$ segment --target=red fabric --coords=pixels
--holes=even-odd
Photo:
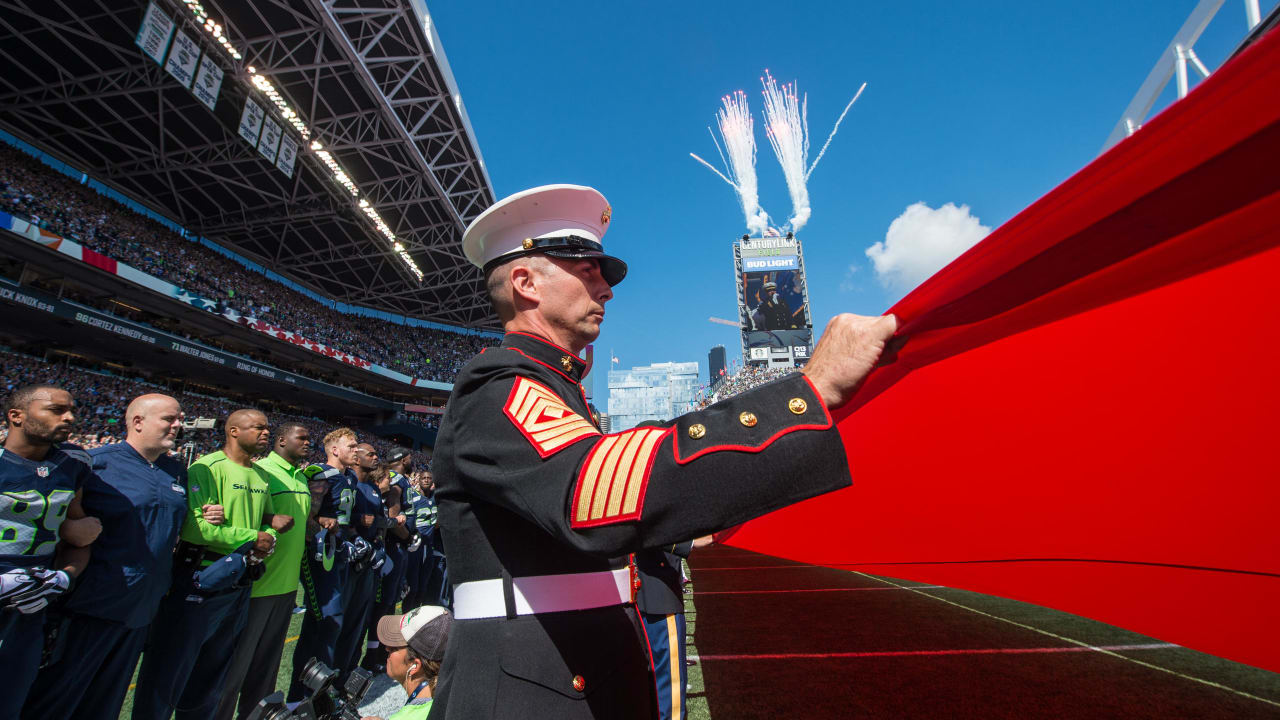
[[[116,274],[117,266],[117,261],[110,257],[101,254],[86,247],[81,247],[82,261],[111,274]]]
[[[854,475],[854,487],[788,508],[747,524],[726,539],[730,544],[792,559],[976,590],[1051,606],[1232,659],[1280,672],[1280,533],[1275,532],[1280,476],[1273,450],[1280,404],[1280,293],[1280,92],[1280,33],[1273,32],[1207,79],[1191,94],[1013,219],[895,306],[904,344],[837,415]]]

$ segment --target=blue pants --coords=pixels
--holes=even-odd
[[[405,580],[409,555],[404,545],[389,541],[386,548],[391,571],[381,577],[367,625],[367,647],[364,666],[369,667],[386,664],[386,653],[377,640],[376,626],[381,617],[395,613],[401,587]]]
[[[239,588],[206,597],[189,590],[192,586],[191,573],[176,571],[172,588],[162,602],[149,634],[134,699],[132,720],[166,720],[176,710],[176,719],[208,720],[215,712],[239,635],[246,621],[250,588]]]
[[[687,681],[687,668],[685,660],[685,617],[683,613],[668,615],[653,615],[641,613],[649,643],[656,684],[660,716],[661,720],[682,720],[686,717],[685,708],[685,688]]]
[[[380,576],[378,571],[367,568],[360,572],[353,571],[349,573],[347,582],[350,592],[335,650],[335,663],[334,668],[340,670],[343,679],[357,666],[369,616],[372,611],[376,590]]]
[[[424,559],[424,572],[428,574],[421,604],[430,605],[436,605],[451,608],[452,598],[452,588],[448,579],[447,562],[445,556],[438,552],[434,552]]]
[[[43,720],[47,718],[72,718],[88,720],[117,720],[147,636],[147,627],[130,628],[121,623],[80,614],[71,614],[64,629],[59,658],[41,670],[29,694],[21,715],[23,720]]]
[[[301,569],[301,581],[303,585],[306,610],[300,634],[293,654],[293,673],[287,697],[290,702],[301,701],[307,694],[299,679],[300,675],[306,664],[313,657],[331,668],[336,668],[335,653],[351,589],[348,582],[349,564],[344,554],[339,554],[328,572],[314,558],[313,544],[309,543]]]
[[[423,557],[425,552],[429,552],[428,548],[421,546],[416,550],[406,555],[406,568],[405,581],[408,587],[408,592],[403,600],[402,610],[406,612],[423,604],[421,598],[424,592],[427,576]]]
[[[44,610],[26,616],[15,611],[0,611],[0,668],[4,669],[5,690],[0,693],[0,718],[16,718],[36,677],[43,649],[43,626],[46,614]]]

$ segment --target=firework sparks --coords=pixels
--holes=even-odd
[[[807,221],[811,213],[806,183],[806,169],[809,146],[807,122],[807,97],[801,100],[794,84],[785,84],[780,87],[767,70],[761,81],[763,87],[765,131],[781,167],[792,202],[793,213],[788,223],[791,230],[798,231]]]
[[[754,135],[754,123],[749,110],[745,93],[738,91],[722,98],[722,107],[717,114],[717,122],[723,142],[722,161],[727,154],[726,172],[722,173],[709,163],[691,152],[692,157],[710,169],[736,189],[742,207],[747,228],[750,232],[762,234],[767,227],[768,215],[759,205],[758,186],[755,170],[756,146]],[[720,143],[716,148],[720,153]]]

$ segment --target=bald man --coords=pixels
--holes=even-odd
[[[124,415],[126,441],[91,450],[93,473],[83,487],[83,504],[89,514],[100,519],[104,530],[94,545],[90,561],[62,608],[61,616],[50,619],[63,625],[63,643],[53,661],[42,668],[22,710],[22,718],[76,717],[93,720],[117,718],[146,637],[146,631],[171,583],[174,546],[187,514],[186,467],[167,453],[175,448],[184,413],[176,399],[167,395],[149,394],[133,399]]]
[[[132,716],[135,720],[167,720],[175,711],[178,720],[213,717],[239,634],[245,624],[249,603],[252,568],[273,551],[278,534],[290,530],[294,520],[288,515],[275,516],[269,488],[269,476],[252,461],[269,449],[270,430],[266,416],[260,411],[248,409],[235,411],[226,420],[224,449],[199,458],[188,468],[187,518],[180,535],[172,584],[152,625],[138,681]],[[225,586],[202,584],[230,554],[232,565],[249,563],[250,570]],[[219,526],[205,518],[205,505],[223,505],[226,520]]]

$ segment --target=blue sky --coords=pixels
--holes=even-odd
[[[614,209],[605,247],[630,263],[630,275],[616,290],[597,348],[598,371],[607,368],[610,348],[627,367],[655,362],[698,360],[705,380],[707,350],[718,343],[740,358],[738,331],[706,321],[709,316],[736,318],[731,242],[746,229],[733,189],[689,157],[718,158],[707,131],[724,94],[745,89],[755,116],[761,203],[779,225],[792,211],[781,171],[763,132],[760,77],[765,69],[807,93],[812,159],[839,113],[863,81],[869,84],[808,183],[813,217],[802,230],[815,335],[835,312],[880,314],[909,288],[883,285],[865,251],[885,238],[890,225],[913,203],[966,205],[983,226],[996,228],[1093,159],[1124,109],[1191,10],[1196,0],[1036,2],[626,3],[572,2],[541,3],[468,1],[428,3],[499,197],[546,183],[581,183],[601,189]],[[1246,32],[1243,2],[1229,0],[1198,42],[1195,50],[1212,71]],[[596,372],[596,404],[606,408],[605,378]],[[1174,96],[1172,82],[1158,108]],[[1264,16],[1276,0],[1262,0]]]

